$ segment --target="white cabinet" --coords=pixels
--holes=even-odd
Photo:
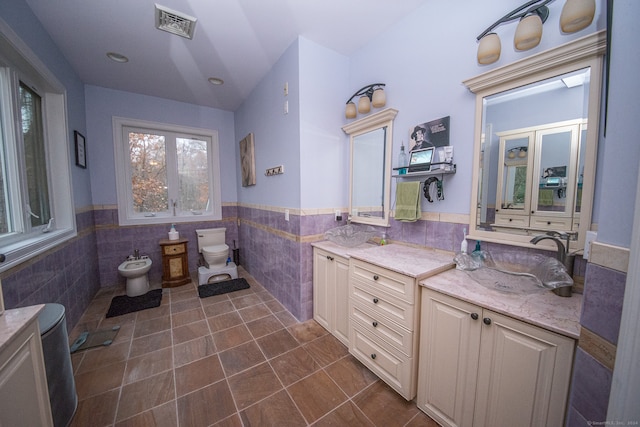
[[[37,324],[37,319],[35,316],[29,324],[13,337],[0,354],[0,426],[49,426],[53,425],[43,357],[41,340]]]
[[[349,340],[350,344],[349,349],[352,354],[407,400],[414,399],[416,391],[417,359],[415,355],[417,347],[417,322],[415,294],[417,285],[414,278],[359,260],[351,258],[349,288],[350,292],[349,309],[351,318]]]
[[[349,264],[348,259],[319,248],[314,248],[313,265],[313,295],[314,319],[348,347],[349,321],[348,301],[349,293],[348,281],[349,277]]]
[[[422,292],[422,304],[417,405],[421,409],[443,426],[562,426],[564,422],[575,341],[566,337],[425,288]]]

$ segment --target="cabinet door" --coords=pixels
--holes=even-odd
[[[564,416],[574,348],[574,340],[484,309],[483,319],[474,422],[474,426],[559,426],[564,424]]]
[[[19,334],[0,355],[0,426],[53,426],[45,369],[42,354],[40,335],[36,323],[34,322],[26,329]]]
[[[332,320],[330,319],[329,286],[330,281],[329,274],[330,255],[327,252],[314,248],[313,271],[313,296],[314,318],[317,322],[327,330],[331,331],[331,326]]]
[[[480,346],[481,316],[481,309],[476,306],[423,288],[422,293],[422,305],[421,328],[417,404],[419,408],[443,425],[472,426],[474,405],[476,383],[478,354]]]
[[[335,256],[334,261],[334,281],[335,285],[334,298],[334,310],[335,308],[334,324],[332,332],[342,343],[348,346],[349,340],[349,264],[347,259]]]

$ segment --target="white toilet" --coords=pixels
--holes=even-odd
[[[203,266],[198,267],[198,284],[201,285],[218,281],[225,280],[234,279],[238,277],[236,264],[229,260],[229,247],[225,243],[226,228],[213,228],[196,230],[198,245],[198,251],[202,254]]]
[[[148,270],[150,270],[152,263],[151,259],[146,256],[144,256],[137,258],[130,256],[124,262],[119,265],[118,270],[121,275],[126,278],[126,292],[127,296],[132,297],[146,294],[149,290]]]

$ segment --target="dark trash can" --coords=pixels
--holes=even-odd
[[[69,347],[65,318],[65,307],[60,304],[52,303],[45,306],[38,316],[49,395],[53,420],[55,427],[65,427],[69,425],[77,407],[77,397]]]

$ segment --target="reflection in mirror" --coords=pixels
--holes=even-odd
[[[591,212],[595,179],[602,59],[606,43],[602,31],[518,62],[488,72],[464,82],[476,95],[476,141],[474,157],[474,183],[477,193],[472,195],[469,238],[528,246],[531,236],[550,231],[576,232],[578,239],[572,243],[572,249],[583,248],[584,235],[591,225]]]
[[[384,219],[385,212],[384,193],[385,170],[385,145],[387,126],[353,137],[352,166],[353,177],[359,178],[353,180],[352,206],[350,212],[353,217],[371,217]]]
[[[486,172],[484,178],[487,182],[487,194],[479,194],[480,210],[476,225],[480,230],[525,234],[538,234],[543,231],[574,231],[574,197],[578,183],[577,168],[581,129],[587,122],[590,72],[588,68],[558,76],[515,89],[485,97],[483,101],[483,128],[489,130],[485,135],[481,168]],[[566,83],[570,78],[579,82],[572,84]]]
[[[387,109],[371,115],[344,126],[343,130],[350,135],[351,158],[350,183],[349,219],[354,222],[382,226],[389,226],[390,202],[392,132],[393,120],[397,114],[397,110]]]

